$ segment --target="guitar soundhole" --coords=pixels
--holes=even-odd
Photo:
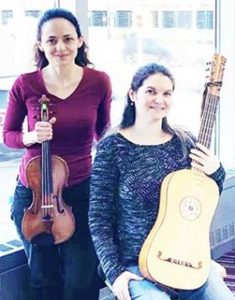
[[[197,219],[200,216],[201,212],[201,205],[198,199],[197,199],[193,197],[187,197],[183,199],[180,204],[180,212],[182,216],[183,217],[189,221]]]

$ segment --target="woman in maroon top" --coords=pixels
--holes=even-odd
[[[9,100],[4,127],[4,142],[8,147],[17,148],[26,148],[19,170],[19,179],[16,187],[12,211],[12,217],[16,225],[19,235],[23,242],[31,271],[32,299],[61,299],[65,300],[82,299],[90,300],[98,299],[99,290],[98,279],[96,274],[97,260],[91,240],[87,220],[89,192],[89,180],[91,165],[91,151],[94,138],[99,139],[109,124],[111,93],[110,79],[107,74],[87,67],[91,64],[87,57],[87,47],[81,35],[79,24],[74,16],[68,11],[61,9],[52,9],[45,12],[38,24],[37,40],[35,56],[37,71],[20,75],[16,80],[10,92]],[[41,154],[41,143],[50,140],[51,152],[65,160],[69,169],[68,185],[63,189],[63,200],[72,207],[76,222],[76,229],[73,237],[61,244],[55,245],[41,245],[28,242],[22,234],[21,227],[24,209],[32,204],[32,192],[28,185],[25,174],[27,164],[29,160]],[[49,99],[49,121],[41,121],[39,100],[43,94]],[[22,130],[25,118],[27,118],[27,130]]]

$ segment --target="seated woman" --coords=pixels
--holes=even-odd
[[[153,63],[141,68],[137,71],[132,80],[130,89],[127,96],[127,102],[118,131],[106,137],[99,143],[92,171],[90,195],[89,225],[97,254],[106,277],[112,286],[113,293],[121,300],[137,299],[142,300],[168,300],[175,296],[180,299],[209,300],[231,300],[235,298],[225,284],[217,268],[212,263],[208,280],[202,287],[192,290],[167,289],[142,277],[138,265],[139,253],[144,242],[155,222],[158,213],[161,184],[166,175],[171,172],[193,166],[206,174],[215,181],[221,193],[225,174],[224,170],[217,157],[212,154],[207,148],[200,144],[195,147],[195,138],[189,133],[179,129],[171,127],[168,123],[167,116],[172,105],[172,98],[175,86],[174,78],[166,67]]]

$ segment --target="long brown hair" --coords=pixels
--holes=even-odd
[[[173,90],[175,89],[175,80],[172,74],[165,66],[154,63],[150,63],[138,69],[134,75],[131,82],[130,89],[135,92],[142,86],[144,81],[150,76],[159,73],[163,75],[168,77],[172,82]],[[183,153],[185,158],[188,154],[188,150],[186,146],[189,143],[195,145],[191,134],[185,130],[180,127],[170,126],[168,122],[167,117],[164,117],[162,121],[162,128],[164,131],[178,136],[181,142],[182,148]],[[133,126],[135,123],[136,116],[135,105],[131,100],[128,91],[126,98],[126,105],[124,109],[121,122],[118,129],[124,129]]]
[[[37,28],[37,41],[41,41],[42,28],[45,23],[53,19],[60,18],[62,18],[68,21],[75,27],[77,34],[78,38],[82,36],[80,28],[78,21],[74,15],[69,11],[64,9],[58,8],[54,8],[56,9],[50,9],[46,11],[45,11],[43,15],[39,21]],[[87,52],[88,48],[84,40],[82,45],[79,49],[78,47],[77,55],[75,59],[75,63],[80,66],[84,67],[89,65],[93,65],[90,61],[87,56]],[[34,57],[36,64],[36,66],[40,69],[41,69],[48,65],[48,61],[43,51],[41,51],[37,45],[37,43],[34,48]]]

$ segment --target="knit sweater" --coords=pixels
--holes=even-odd
[[[92,236],[99,260],[106,276],[112,284],[124,270],[126,266],[137,265],[140,250],[147,236],[154,224],[156,220],[159,208],[159,201],[161,184],[164,178],[171,172],[190,167],[190,159],[184,157],[180,139],[175,134],[171,140],[162,144],[146,146],[134,144],[128,140],[119,133],[109,136],[99,143],[92,170],[90,193],[90,200],[89,223]],[[214,173],[211,176],[217,183],[221,192],[225,174],[224,170],[221,165],[220,168]],[[192,146],[191,142],[186,142],[186,148],[189,150]]]

